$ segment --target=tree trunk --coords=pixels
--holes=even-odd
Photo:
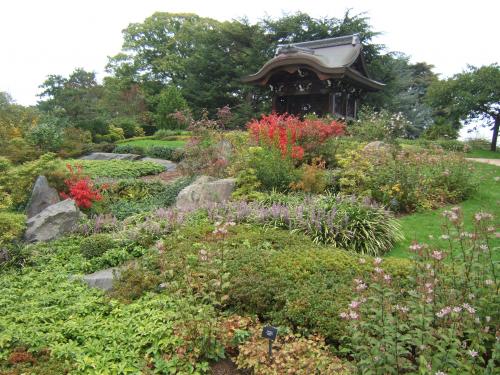
[[[491,144],[491,151],[496,151],[497,145],[497,141],[500,123],[500,116],[496,116],[495,119],[495,123],[493,129],[493,134]]]

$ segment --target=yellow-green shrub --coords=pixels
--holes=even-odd
[[[3,245],[15,239],[20,238],[25,228],[26,216],[23,214],[8,212],[0,212],[0,245]]]
[[[466,165],[462,155],[454,153],[446,153],[441,149],[408,149],[399,150],[395,148],[365,149],[361,147],[356,150],[349,151],[338,161],[342,168],[338,174],[341,193],[369,197],[394,211],[403,212],[412,212],[418,210],[436,208],[448,203],[456,203],[468,197],[475,189],[471,171]]]
[[[22,165],[10,168],[5,172],[0,174],[0,186],[6,194],[9,194],[13,207],[18,208],[23,208],[30,196],[32,187],[38,175],[46,175],[51,183],[51,174],[63,168],[61,160],[57,159],[55,154],[51,153],[47,153],[36,160],[24,163]],[[59,178],[63,178],[63,176],[59,176]]]

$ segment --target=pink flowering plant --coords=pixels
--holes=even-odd
[[[448,242],[448,248],[437,248],[431,244],[413,243],[409,249],[413,254],[412,276],[397,278],[386,272],[382,258],[374,258],[370,275],[355,278],[353,282],[353,299],[339,316],[347,322],[348,330],[346,350],[354,360],[361,373],[392,374],[408,373],[431,374],[494,374],[500,359],[500,320],[499,275],[498,264],[494,261],[492,237],[498,236],[493,225],[493,215],[481,211],[474,215],[474,224],[472,232],[466,231],[461,208],[455,207],[443,213],[445,219],[442,238]],[[368,263],[367,259],[362,258],[360,263]]]

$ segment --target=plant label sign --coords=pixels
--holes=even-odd
[[[262,337],[268,339],[269,346],[268,347],[268,353],[270,360],[272,356],[272,341],[276,340],[277,334],[277,328],[270,326],[265,326],[263,329],[262,333]]]
[[[277,336],[277,328],[270,326],[265,326],[263,329],[262,333],[262,337],[271,340],[275,340]]]

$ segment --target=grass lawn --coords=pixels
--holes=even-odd
[[[457,205],[463,208],[466,223],[472,222],[473,214],[478,211],[484,211],[489,212],[495,215],[495,223],[498,227],[500,220],[500,181],[495,181],[494,177],[500,177],[500,167],[475,162],[474,166],[479,184],[478,191],[469,199]],[[447,207],[434,211],[430,211],[412,214],[399,219],[406,238],[398,243],[386,256],[406,258],[411,254],[407,249],[414,239],[423,242],[428,240],[430,235],[434,236],[433,243],[439,243],[440,230],[443,223],[442,211],[452,206]],[[492,246],[500,246],[500,239],[495,239]],[[500,259],[500,255],[498,251],[495,253],[497,259]],[[445,246],[446,242],[442,240],[442,245]]]
[[[466,157],[471,158],[481,158],[496,159],[500,159],[500,151],[497,150],[496,152],[488,150],[474,150],[468,153],[467,152]]]
[[[185,140],[164,140],[146,139],[142,139],[136,140],[132,139],[132,140],[120,142],[119,145],[128,145],[136,147],[145,148],[153,146],[160,146],[174,148],[180,148],[184,146],[186,142]]]

